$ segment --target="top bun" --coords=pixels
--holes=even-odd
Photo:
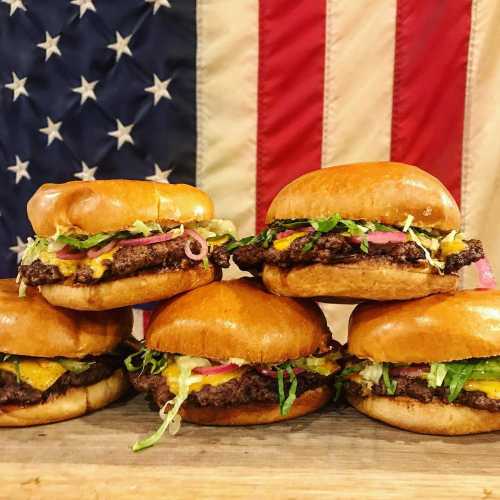
[[[240,358],[252,363],[267,363],[280,362],[310,355],[318,350],[322,351],[326,350],[331,337],[324,315],[315,303],[272,295],[264,290],[257,281],[249,278],[243,278],[236,280],[215,282],[171,299],[156,312],[146,333],[146,343],[149,348],[161,351],[224,360],[231,358]]]
[[[197,188],[183,184],[169,184],[146,181],[120,180],[101,180],[97,181],[76,181],[59,184],[43,184],[29,201],[27,206],[28,216],[36,234],[43,237],[51,236],[56,233],[58,226],[62,231],[89,234],[118,231],[128,227],[137,221],[165,223],[174,222],[183,223],[213,219],[213,203],[207,194]]]
[[[500,356],[500,290],[467,290],[450,294],[436,295],[409,301],[359,305],[353,312],[349,323],[348,351],[360,358],[367,358],[376,362],[411,363],[442,362],[480,357]]]
[[[132,330],[132,311],[128,308],[104,312],[89,312],[83,313],[55,307],[46,302],[38,292],[30,287],[27,291],[27,297],[18,298],[18,290],[15,280],[0,280],[0,352],[4,353],[40,357],[60,357],[79,358],[89,355],[98,355],[108,352],[118,345]]]
[[[329,217],[336,213],[347,219],[374,221],[403,227],[408,215],[412,215],[414,219],[412,225],[417,227],[447,231],[460,228],[460,214],[457,204],[445,186],[437,179],[428,173],[414,166],[401,163],[387,162],[374,162],[338,166],[312,171],[296,179],[281,190],[270,205],[266,218],[268,224],[279,219],[320,218]]]

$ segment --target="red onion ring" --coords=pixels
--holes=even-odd
[[[431,370],[428,365],[413,365],[415,366],[401,367],[394,367],[390,368],[389,372],[391,376],[396,377],[401,376],[411,378],[417,378],[426,373],[427,373]]]
[[[160,234],[148,237],[129,239],[120,241],[120,246],[133,246],[148,245],[167,241],[173,238],[173,235],[169,232],[167,233]]]
[[[367,234],[363,236],[359,236],[351,237],[351,241],[354,243],[359,244],[365,239],[369,242],[376,244],[399,243],[407,241],[407,237],[406,233],[401,232],[397,231],[391,232],[375,231]]]
[[[56,256],[58,259],[65,260],[80,260],[85,258],[87,253],[83,252],[73,251],[69,245],[64,246],[60,251],[56,252]]]
[[[233,371],[238,368],[238,365],[231,363],[227,363],[229,364],[220,365],[205,367],[198,367],[193,369],[191,373],[202,375],[209,375],[220,374],[228,372]]]
[[[264,375],[273,378],[277,378],[277,372],[276,370],[262,369],[258,371]],[[297,367],[293,369],[294,374],[297,375],[306,371],[302,368]],[[289,375],[287,371],[284,371],[283,376],[284,374],[284,378],[287,378]]]
[[[496,288],[496,279],[490,264],[486,257],[474,262],[478,274],[478,278],[479,284],[481,288],[489,289]]]
[[[183,234],[185,234],[199,243],[201,247],[200,253],[196,254],[193,253],[190,246],[192,240],[188,239],[186,242],[184,249],[187,257],[191,259],[196,261],[200,261],[207,257],[208,253],[208,245],[205,239],[201,236],[195,231],[190,229],[185,229]]]
[[[97,258],[97,257],[110,251],[116,246],[117,242],[116,241],[112,241],[99,249],[91,249],[87,251],[87,257],[91,259]]]

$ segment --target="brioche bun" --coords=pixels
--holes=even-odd
[[[360,412],[372,418],[402,429],[418,433],[447,436],[473,434],[496,431],[500,430],[500,413],[470,408],[465,406],[434,401],[426,404],[407,397],[393,397],[371,396],[363,398],[348,394],[347,398],[350,404]]]
[[[130,226],[137,220],[167,224],[171,222],[183,223],[213,219],[213,203],[206,193],[192,186],[181,184],[169,184],[146,181],[122,180],[75,181],[59,184],[45,184],[40,187],[27,204],[28,217],[37,236],[48,237],[53,235],[58,231],[89,234],[118,231]]]
[[[500,290],[467,290],[410,301],[379,304],[360,304],[353,312],[350,319],[348,339],[348,349],[351,354],[363,359],[367,358],[376,362],[405,363],[419,363],[442,362],[472,358],[500,356]]]
[[[198,266],[192,269],[143,273],[137,275],[98,283],[90,285],[72,285],[60,284],[42,285],[40,289],[42,294],[48,302],[54,305],[82,311],[100,311],[165,299],[182,292],[210,283],[215,279],[219,279],[220,272],[212,266]]]
[[[15,281],[10,279],[0,280],[0,352],[20,355],[40,357],[58,357],[79,358],[89,355],[99,355],[108,352],[118,345],[132,331],[132,311],[127,308],[101,313],[80,313],[52,306],[34,289],[28,288],[26,297],[20,299]]]
[[[250,363],[273,363],[310,355],[318,350],[326,350],[331,336],[324,316],[317,304],[268,294],[257,281],[249,278],[218,282],[193,290],[168,301],[155,312],[146,334],[146,343],[148,348],[160,351],[225,360],[232,358],[241,358]]]
[[[118,369],[109,377],[89,386],[75,387],[69,388],[65,393],[49,399],[44,403],[26,406],[10,405],[0,405],[0,427],[21,427],[52,423],[71,419],[105,407],[120,398],[128,389],[128,380],[122,369]]]
[[[185,421],[197,424],[206,425],[225,426],[248,425],[267,424],[296,418],[313,412],[319,409],[329,402],[332,396],[332,390],[326,386],[322,386],[312,390],[306,391],[295,400],[289,412],[285,417],[280,414],[279,405],[275,404],[256,403],[232,407],[201,407],[185,404],[181,408],[180,413]]]
[[[271,265],[264,265],[262,278],[267,288],[274,294],[293,297],[304,297],[315,298],[320,301],[326,298],[339,298],[357,300],[401,300],[415,298],[437,293],[442,293],[455,290],[458,284],[458,277],[454,275],[440,275],[432,272],[428,265],[420,267],[406,266],[388,262],[382,259],[372,259],[351,263],[341,263],[333,265],[317,264],[302,266],[296,266],[286,269]]]
[[[267,213],[266,220],[268,224],[279,219],[320,218],[329,217],[336,213],[347,219],[375,221],[390,225],[403,226],[408,215],[412,215],[414,219],[412,224],[417,227],[447,231],[460,229],[460,214],[457,204],[445,186],[437,179],[428,173],[414,166],[401,163],[387,162],[372,162],[337,166],[312,171],[296,179],[282,189],[273,200]]]

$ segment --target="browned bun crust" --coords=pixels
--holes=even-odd
[[[209,266],[205,269],[202,265],[191,269],[139,274],[141,275],[127,277],[86,286],[76,286],[61,284],[44,285],[40,287],[42,295],[52,304],[71,309],[86,311],[100,311],[165,299],[177,294],[212,282],[218,274],[214,267]]]
[[[14,405],[0,405],[0,427],[21,427],[51,423],[71,419],[105,407],[120,398],[129,387],[127,378],[122,369],[118,369],[109,377],[89,386],[73,387],[61,395],[53,398],[44,403],[22,407]]]
[[[439,275],[431,272],[429,266],[421,267],[415,267],[399,265],[382,260],[373,260],[354,263],[341,263],[333,265],[315,264],[304,266],[296,266],[286,270],[269,264],[264,266],[262,278],[267,288],[275,294],[286,296],[316,298],[320,301],[327,297],[347,298],[362,300],[401,300],[425,296],[432,294],[453,291],[458,286],[458,277],[454,275]]]
[[[402,429],[418,433],[447,436],[473,434],[496,431],[500,430],[500,413],[496,413],[455,404],[447,404],[437,401],[425,403],[406,397],[393,397],[371,396],[363,398],[347,394],[347,399],[352,406],[365,415]]]
[[[63,231],[90,234],[105,232],[118,231],[128,227],[138,220],[149,222],[167,223],[173,221],[182,223],[213,219],[213,203],[206,193],[194,187],[183,184],[169,184],[146,181],[118,180],[74,181],[61,184],[43,184],[29,201],[27,206],[28,216],[36,234],[45,237],[51,236],[56,233],[58,225]]]
[[[278,362],[310,355],[317,350],[325,350],[331,336],[324,315],[315,303],[274,296],[265,291],[256,280],[246,278],[242,279],[218,282],[192,291],[172,299],[162,306],[155,314],[146,333],[146,343],[149,348],[161,351],[224,360],[231,358],[241,358],[251,363],[267,363]]]
[[[368,358],[376,362],[409,363],[418,363],[441,362],[479,357],[500,356],[500,290],[467,290],[405,302],[378,304],[360,304],[352,313],[349,326],[348,345],[349,352],[361,358]]]
[[[332,396],[332,390],[326,386],[322,386],[312,390],[307,391],[297,398],[294,402],[287,416],[282,416],[280,413],[279,405],[275,404],[256,403],[232,407],[200,407],[184,404],[181,408],[180,413],[183,419],[188,422],[205,425],[227,426],[238,425],[249,425],[266,424],[293,419],[314,412],[328,403]]]
[[[107,313],[80,313],[52,306],[34,289],[27,289],[27,297],[19,298],[15,280],[0,280],[0,352],[20,355],[42,357],[54,357],[58,356],[78,358],[88,355],[99,355],[111,350],[130,334],[132,327],[132,311],[128,308],[111,311]]]
[[[445,186],[436,178],[417,167],[401,163],[387,162],[373,162],[336,166],[310,172],[296,179],[282,189],[274,199],[267,212],[266,223],[279,219],[316,218],[328,217],[339,212],[343,218],[357,220],[361,219],[399,226],[403,225],[408,215],[414,215],[413,226],[449,231],[460,227],[460,214],[457,204]]]

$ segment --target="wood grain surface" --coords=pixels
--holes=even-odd
[[[81,498],[188,498],[192,499],[277,498],[478,498],[487,499],[500,498],[500,434],[447,438],[417,435],[394,429],[360,415],[350,408],[337,409],[327,408],[322,412],[287,423],[259,427],[219,428],[184,424],[178,436],[166,437],[158,446],[137,454],[130,451],[130,445],[139,437],[155,429],[159,422],[157,414],[149,409],[142,395],[86,417],[62,423],[23,429],[1,429],[2,452],[0,456],[0,498],[66,499]]]

